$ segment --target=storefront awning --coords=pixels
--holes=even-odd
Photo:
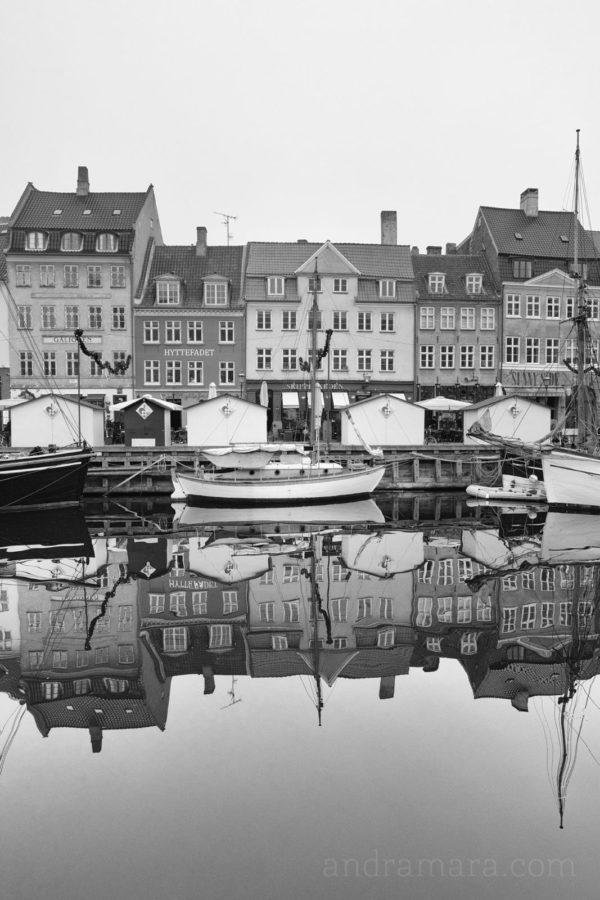
[[[283,391],[282,394],[282,404],[283,408],[300,408],[299,397],[298,392]]]
[[[344,408],[350,405],[349,397],[347,392],[332,391],[331,398],[332,396],[332,404],[334,409],[339,409]]]

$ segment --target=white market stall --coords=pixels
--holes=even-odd
[[[547,435],[551,428],[551,412],[550,408],[527,398],[513,395],[496,396],[472,405],[463,412],[465,443],[482,443],[476,438],[468,435],[469,429],[477,423],[485,430],[502,437],[518,439],[527,442],[534,442]]]
[[[421,407],[401,399],[397,395],[385,393],[375,395],[354,404],[341,411],[341,445],[351,447],[368,445],[372,447],[379,447],[403,445],[422,445],[424,441],[424,426],[425,412]]]
[[[19,404],[11,408],[11,446],[22,448],[53,445],[60,447],[77,443],[79,422],[81,430],[81,438],[93,447],[104,446],[104,410],[84,401],[78,402],[65,395],[47,394]]]
[[[259,404],[255,404],[233,395],[223,394],[216,397],[185,408],[188,446],[226,446],[233,443],[263,443],[267,441],[267,408]]]

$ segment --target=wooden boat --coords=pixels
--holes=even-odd
[[[0,507],[2,511],[52,505],[59,506],[79,504],[84,488],[88,467],[93,453],[89,447],[76,446],[51,452],[32,453],[28,455],[10,455],[0,459]]]

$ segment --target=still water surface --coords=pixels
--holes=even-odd
[[[287,513],[263,522],[218,511],[104,507],[2,520],[0,638],[1,793],[4,812],[2,882],[4,898],[249,898],[555,898],[596,896],[600,741],[598,670],[600,518],[473,507],[447,494]]]

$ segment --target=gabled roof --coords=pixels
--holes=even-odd
[[[195,244],[184,246],[161,246],[155,247],[149,276],[143,296],[141,306],[153,306],[155,302],[155,278],[168,273],[182,279],[184,286],[183,297],[180,306],[198,306],[203,297],[204,280],[212,276],[219,276],[228,280],[232,287],[232,305],[239,305],[242,275],[242,263],[244,250],[243,246],[207,246],[205,256],[197,256]]]
[[[22,206],[17,208],[15,217],[11,224],[14,228],[33,229],[69,229],[78,231],[103,229],[116,231],[131,229],[135,224],[152,186],[146,192],[132,193],[119,192],[99,193],[92,192],[82,197],[73,192],[69,193],[40,191],[30,185],[29,195],[22,198]],[[61,209],[60,214],[55,214],[55,210]],[[90,214],[84,214],[84,210],[90,210]],[[120,214],[115,214],[115,210],[120,210]]]
[[[329,242],[353,266],[360,272],[362,277],[381,278],[394,278],[413,281],[413,270],[409,245],[356,244]],[[248,246],[248,262],[246,272],[247,277],[277,275],[293,277],[299,268],[318,251],[323,247],[323,243],[295,242],[297,243],[250,242]],[[339,273],[347,275],[347,267]]]
[[[487,273],[486,263],[482,257],[473,255],[451,254],[441,255],[421,254],[412,256],[412,260],[415,273],[415,287],[420,298],[428,295],[439,300],[457,299],[464,300],[466,296],[466,276],[470,274],[479,274],[483,275],[482,284],[482,293],[470,296],[483,298],[496,295]],[[446,290],[442,293],[429,293],[429,275],[433,273],[442,273],[446,276],[445,281]]]
[[[564,260],[574,257],[574,220],[573,213],[566,211],[539,211],[538,216],[528,216],[520,209],[510,209],[482,206],[478,212],[484,217],[499,254],[508,254],[518,256],[553,258]],[[579,256],[587,258],[595,258],[596,250],[592,234],[584,229],[578,221],[578,244]],[[562,235],[568,240],[561,240]]]
[[[351,274],[356,276],[360,275],[360,271],[341,254],[338,248],[333,245],[330,241],[326,241],[323,245],[304,262],[298,269],[296,274],[312,275],[317,264],[319,273],[338,274]]]

